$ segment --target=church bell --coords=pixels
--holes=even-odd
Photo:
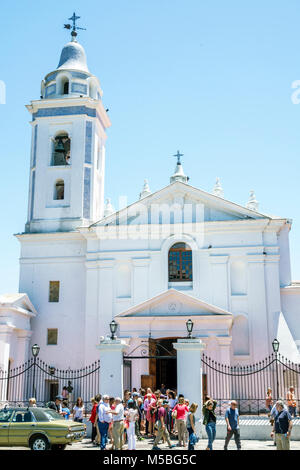
[[[61,153],[65,153],[65,149],[63,144],[62,139],[59,139],[57,143],[55,148],[55,152]]]

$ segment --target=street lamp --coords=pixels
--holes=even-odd
[[[273,350],[275,354],[277,354],[279,350],[279,345],[280,345],[279,341],[275,338],[272,343]]]
[[[118,324],[114,321],[116,320],[112,320],[112,321],[109,326],[110,326],[111,336],[111,340],[117,339],[115,337],[116,330],[117,332]]]
[[[194,324],[192,320],[190,318],[188,321],[187,319],[186,326],[188,334],[188,338],[191,339],[192,336],[191,336],[193,329]]]
[[[33,389],[32,397],[35,397],[35,373],[36,363],[36,359],[39,353],[40,349],[40,347],[36,344],[34,344],[31,349],[34,360],[33,369],[33,386],[32,391]]]
[[[279,345],[280,345],[279,341],[275,338],[272,343],[272,347],[275,354],[276,368],[276,384],[277,400],[279,397],[279,389],[278,372],[278,359],[277,357],[279,349]]]
[[[34,344],[31,349],[32,350],[32,354],[34,357],[35,359],[38,355],[40,350],[40,347],[36,344]]]

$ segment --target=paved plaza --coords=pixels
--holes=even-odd
[[[276,449],[272,441],[252,440],[242,440],[242,450],[268,450],[272,451]],[[90,439],[87,438],[78,443],[65,447],[67,451],[77,450],[94,451],[99,451],[99,447],[92,445]],[[142,441],[137,441],[137,450],[151,450],[152,446],[152,439],[145,439]],[[164,451],[173,452],[187,450],[187,448],[179,447],[175,447],[170,450],[166,444],[162,445],[158,446]],[[201,439],[195,447],[195,450],[199,451],[206,449],[207,439]],[[223,450],[224,444],[224,440],[219,439],[214,441],[214,450]],[[300,450],[300,441],[295,441],[291,440],[291,450]],[[20,447],[1,447],[0,450],[29,450],[28,448]],[[233,438],[229,445],[229,450],[236,450],[234,440]],[[123,449],[127,450],[127,445],[124,445]],[[176,444],[176,440],[172,441],[172,443]],[[106,447],[110,450],[110,444]]]

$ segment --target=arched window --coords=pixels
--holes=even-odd
[[[64,180],[61,179],[56,181],[54,191],[54,200],[63,200],[64,198]]]
[[[176,243],[170,248],[169,253],[168,259],[169,267],[169,282],[189,282],[193,280],[192,267],[192,251],[190,247],[185,243]]]
[[[53,152],[52,165],[55,166],[65,165],[69,165],[70,159],[70,149],[71,141],[68,135],[69,134],[60,134],[55,137],[54,142]]]
[[[65,94],[69,94],[69,82],[67,79],[63,84],[63,92],[64,96]]]

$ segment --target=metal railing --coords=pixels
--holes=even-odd
[[[44,405],[48,402],[55,399],[55,395],[65,395],[70,407],[76,402],[77,397],[82,397],[85,403],[87,412],[90,410],[90,398],[99,392],[99,380],[100,360],[96,361],[90,365],[79,369],[60,369],[50,366],[43,361],[37,358],[32,358],[25,363],[15,368],[7,370],[0,370],[0,403],[5,403],[17,406],[23,406],[28,404],[28,399],[34,397],[38,405]]]
[[[205,355],[202,356],[203,372],[204,393],[218,400],[218,413],[222,415],[224,409],[232,399],[237,400],[241,414],[262,414],[270,412],[266,403],[266,396],[268,387],[272,389],[272,403],[281,398],[286,402],[287,393],[290,387],[294,387],[297,410],[299,407],[300,377],[300,364],[291,362],[286,358],[278,354],[273,354],[263,360],[251,365],[232,366],[220,363]]]

